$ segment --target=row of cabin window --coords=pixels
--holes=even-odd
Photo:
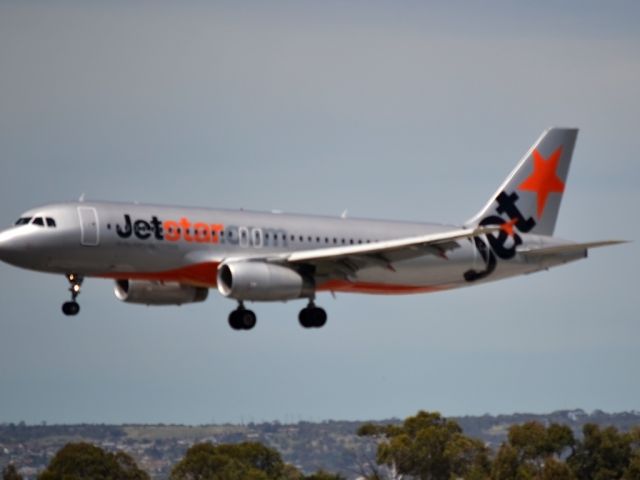
[[[371,240],[364,240],[358,239],[356,242],[353,238],[348,241],[344,238],[340,239],[342,244],[356,244],[371,243]],[[305,237],[301,235],[297,237],[300,242],[305,242]],[[265,232],[264,236],[266,241],[270,239],[270,234]],[[313,236],[307,236],[307,240],[309,243],[313,242]],[[325,237],[324,240],[325,244],[331,243],[329,237]],[[290,241],[296,241],[296,235],[290,235]],[[247,234],[246,231],[242,231],[241,237],[245,239]],[[315,240],[317,243],[321,243],[321,237],[317,236]],[[333,242],[335,245],[339,243],[337,238],[333,237]],[[286,240],[286,234],[282,233],[281,236],[281,240]],[[225,230],[220,231],[220,236],[223,237],[225,236]],[[274,233],[274,240],[278,240],[278,235]],[[189,234],[191,233],[191,229],[187,229],[185,233]],[[229,232],[228,237],[231,238],[232,236],[232,232]],[[177,233],[181,233],[181,229],[177,228]],[[172,232],[174,229],[168,229]]]
[[[348,241],[344,238],[339,239],[333,236],[332,240],[334,245],[339,243],[344,244],[350,243],[351,245],[356,244],[371,243],[371,240],[364,240],[358,239],[357,241],[353,239],[349,239]],[[297,237],[299,242],[304,242],[305,240],[304,236],[301,235]],[[324,243],[327,244],[331,243],[329,237],[324,237]],[[307,240],[310,244],[314,241],[312,236],[307,236]],[[290,235],[290,241],[296,241],[296,235]],[[315,237],[315,243],[321,243],[321,237]],[[268,233],[264,235],[266,239],[269,239],[269,235]],[[283,233],[282,237],[283,241],[285,239],[285,235]]]

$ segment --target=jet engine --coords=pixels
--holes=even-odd
[[[312,295],[314,289],[313,282],[293,269],[278,265],[254,261],[225,262],[219,266],[217,272],[217,284],[219,292],[224,296],[239,300],[264,301],[283,301]]]
[[[119,300],[129,303],[136,303],[150,305],[180,305],[186,303],[200,302],[205,300],[208,295],[208,288],[196,287],[175,282],[141,281],[143,280],[117,280],[114,290],[115,295]]]

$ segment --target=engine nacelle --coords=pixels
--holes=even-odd
[[[208,295],[208,289],[206,288],[185,285],[175,282],[164,282],[133,280],[117,280],[114,292],[117,298],[123,302],[144,304],[149,305],[180,305],[186,303],[200,302],[205,300]]]
[[[221,264],[217,271],[217,285],[219,291],[223,296],[241,300],[278,301],[289,300],[312,295],[314,288],[311,280],[305,278],[294,270],[286,267],[262,262],[239,261]]]

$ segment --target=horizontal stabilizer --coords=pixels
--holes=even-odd
[[[559,254],[564,254],[577,253],[593,248],[608,246],[625,243],[629,241],[621,240],[606,240],[604,241],[577,243],[551,246],[547,247],[528,249],[518,249],[518,253],[532,257]]]

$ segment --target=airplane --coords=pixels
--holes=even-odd
[[[245,302],[307,300],[307,306],[300,310],[298,321],[305,328],[320,328],[328,321],[326,311],[314,303],[319,292],[338,292],[380,294],[407,294],[442,291],[539,271],[585,258],[590,248],[623,243],[620,239],[578,243],[552,237],[578,132],[575,128],[554,128],[546,129],[480,211],[461,225],[449,225],[292,214],[154,205],[148,204],[82,201],[47,205],[24,212],[12,227],[0,232],[0,260],[18,267],[66,275],[72,299],[61,306],[64,315],[76,315],[80,309],[77,299],[85,276],[115,280],[115,297],[124,302],[151,305],[178,305],[206,300],[210,289],[216,288],[221,295],[236,301],[238,307],[229,314],[228,323],[235,330],[251,330],[256,324],[256,314],[244,306]]]

